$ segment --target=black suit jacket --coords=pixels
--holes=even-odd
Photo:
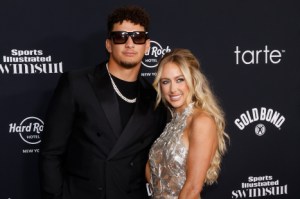
[[[122,130],[117,97],[112,87],[105,65],[101,64],[95,68],[90,68],[74,72],[64,73],[60,79],[49,108],[45,124],[45,128],[42,139],[40,158],[41,186],[43,198],[60,199],[138,199],[147,198],[145,187],[145,164],[148,158],[148,151],[153,141],[157,138],[164,128],[166,119],[166,110],[161,106],[154,110],[155,92],[151,85],[139,77],[139,90],[135,109],[125,128]]]

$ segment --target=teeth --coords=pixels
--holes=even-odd
[[[170,96],[170,99],[173,100],[178,100],[181,96],[182,95],[177,95],[175,96]]]

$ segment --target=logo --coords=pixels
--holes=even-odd
[[[241,185],[240,189],[234,190],[232,192],[232,197],[230,197],[234,199],[243,198],[253,198],[269,196],[274,196],[274,197],[278,196],[278,198],[283,195],[288,195],[288,186],[287,184],[283,185],[281,185],[279,180],[274,180],[273,176],[269,176],[268,175],[264,176],[256,176],[258,177],[249,176],[247,182],[242,182]]]
[[[256,50],[252,50],[240,49],[239,45],[238,47],[237,45],[234,52],[235,56],[235,59],[236,65],[243,64],[249,65],[252,64],[252,65],[257,64],[278,64],[281,62],[283,54],[287,51],[283,50],[270,50],[268,46],[266,44],[264,49]]]
[[[259,136],[263,136],[266,132],[266,128],[264,124],[261,123],[266,122],[268,122],[272,124],[277,128],[280,130],[285,121],[286,120],[284,116],[280,114],[281,113],[270,108],[260,107],[262,108],[253,108],[250,110],[248,110],[240,115],[239,117],[234,120],[234,124],[241,130],[243,130],[249,125],[255,122],[262,122],[257,124],[255,128],[255,133]]]
[[[30,116],[32,117],[28,117],[21,121],[20,124],[14,123],[10,123],[9,126],[9,133],[15,134],[17,133],[24,142],[31,145],[38,144],[41,142],[40,136],[43,131],[44,126],[44,122],[40,119],[36,117]]]
[[[163,56],[164,54],[171,51],[170,47],[168,46],[165,48],[162,47],[158,42],[151,40],[150,43],[150,47],[147,53],[146,52],[143,60],[142,63],[145,67],[150,68],[154,68],[158,66],[159,59],[160,60]]]
[[[45,56],[43,51],[41,50],[24,50],[12,49],[10,53],[10,55],[4,55],[2,58],[2,65],[0,62],[0,74],[11,74],[15,75],[22,74],[50,74],[63,73],[63,65],[62,61],[57,63],[52,61],[52,59],[51,55]]]
[[[260,136],[264,135],[266,131],[266,127],[262,124],[257,124],[259,125],[256,125],[255,129],[255,133],[259,136]]]

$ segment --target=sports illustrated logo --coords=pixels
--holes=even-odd
[[[43,131],[44,126],[44,122],[40,119],[36,117],[30,116],[32,117],[28,117],[21,121],[20,124],[14,123],[10,123],[9,126],[9,133],[16,134],[14,133],[18,133],[20,137],[25,143],[33,145],[35,144],[39,144],[41,141],[40,136]]]
[[[261,123],[266,122],[268,122],[272,124],[277,128],[280,130],[285,121],[285,117],[278,112],[270,108],[260,107],[262,108],[253,108],[250,110],[248,110],[240,115],[239,117],[234,120],[235,125],[241,130],[244,130],[248,125],[253,123],[256,122],[262,122],[257,124],[255,128],[255,133],[259,136],[263,136],[266,132],[266,128],[264,124]]]
[[[243,48],[241,51],[239,46],[236,46],[234,53],[235,55],[235,59],[236,65],[243,64],[249,65],[252,64],[252,65],[257,64],[270,64],[268,63],[274,64],[278,64],[281,62],[283,54],[287,51],[283,50],[269,50],[269,48],[266,44],[264,49],[256,50],[244,50]]]
[[[56,63],[52,61],[52,59],[51,55],[45,56],[44,55],[43,50],[24,50],[12,49],[10,53],[10,55],[6,55],[2,56],[2,63],[0,63],[0,75],[3,74],[10,74],[17,75],[22,74],[20,75],[27,74],[50,74],[63,73],[63,63],[61,62]]]
[[[234,190],[233,189],[231,198],[235,199],[244,198],[253,198],[269,196],[275,196],[271,198],[276,197],[280,199],[280,196],[284,195],[288,195],[288,185],[286,184],[282,185],[278,179],[274,180],[273,176],[269,176],[268,175],[264,176],[256,176],[258,177],[249,176],[247,182],[242,182],[241,185],[240,189]]]
[[[150,43],[150,48],[147,53],[146,52],[143,60],[142,63],[145,67],[152,68],[154,68],[158,66],[159,59],[160,60],[163,56],[164,54],[171,51],[170,47],[168,46],[165,48],[162,47],[158,42],[151,40]]]

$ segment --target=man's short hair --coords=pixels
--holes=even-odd
[[[108,16],[107,23],[107,30],[109,35],[113,28],[113,25],[117,23],[121,23],[125,20],[127,20],[135,24],[137,24],[143,26],[145,29],[145,31],[149,31],[149,25],[150,21],[149,16],[146,11],[142,8],[138,6],[132,5],[128,6],[124,6],[116,9]]]

